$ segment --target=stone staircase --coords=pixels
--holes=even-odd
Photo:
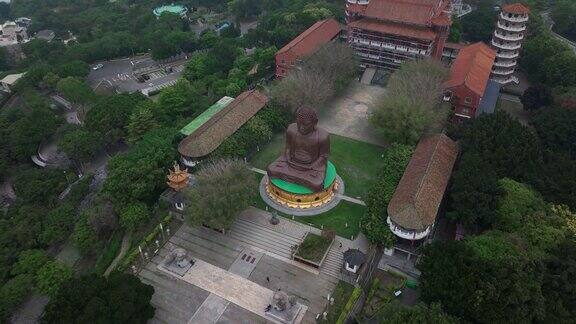
[[[302,240],[302,238],[292,236],[272,229],[272,225],[267,226],[249,221],[244,219],[238,218],[232,227],[231,231],[226,235],[230,238],[238,241],[243,245],[252,246],[287,259],[291,259],[292,247],[299,244]]]
[[[335,241],[332,245],[325,260],[320,269],[321,273],[327,274],[340,280],[341,278],[341,274],[340,270],[343,264],[343,254],[342,250],[338,247],[338,242]]]

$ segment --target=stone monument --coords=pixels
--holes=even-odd
[[[266,315],[273,318],[278,321],[285,323],[294,323],[296,319],[302,310],[303,306],[296,301],[296,297],[290,296],[283,291],[279,290],[273,294],[272,300],[270,305],[266,311]]]
[[[162,263],[162,266],[166,269],[179,275],[182,276],[193,266],[194,262],[191,258],[188,258],[186,250],[179,248],[174,248],[171,252],[167,254]]]
[[[315,110],[307,106],[303,106],[296,111],[296,122],[288,126],[284,150],[278,158],[268,166],[267,171],[268,181],[266,190],[273,200],[283,205],[293,208],[304,208],[319,207],[331,200],[338,185],[335,166],[329,161],[330,147],[329,133],[324,129],[317,127],[318,117]]]

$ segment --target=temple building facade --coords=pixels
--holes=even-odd
[[[451,24],[451,0],[346,0],[347,41],[354,50],[360,59],[362,68],[377,68],[389,70],[395,70],[406,60],[430,57],[441,60]]]
[[[283,78],[292,69],[294,65],[304,58],[314,54],[319,48],[333,40],[337,39],[341,33],[342,28],[336,20],[332,19],[326,19],[317,22],[278,51],[275,56],[276,70],[275,68],[277,78]]]
[[[514,75],[517,65],[529,18],[530,10],[524,5],[516,2],[515,4],[505,5],[499,14],[495,30],[491,41],[491,45],[496,51],[496,58],[492,72],[492,79],[504,85],[512,83],[518,83],[518,78]]]
[[[425,137],[420,140],[408,165],[391,199],[387,208],[388,215],[387,222],[391,231],[398,237],[397,246],[407,245],[413,246],[415,242],[425,239],[432,231],[451,177],[452,170],[459,153],[459,145],[444,134],[439,134],[433,136]]]

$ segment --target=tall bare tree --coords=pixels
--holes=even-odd
[[[344,89],[347,85],[354,77],[357,71],[357,63],[355,60],[353,51],[344,43],[336,42],[331,42],[321,48],[309,57],[304,59],[302,63],[296,65],[286,77],[278,82],[272,89],[272,96],[280,103],[287,108],[293,111],[303,104],[307,104],[316,107],[320,107],[329,99],[340,91]]]

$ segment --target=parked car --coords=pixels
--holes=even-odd
[[[97,64],[91,68],[95,71],[96,70],[97,70],[101,69],[104,65],[100,63],[101,64]]]

